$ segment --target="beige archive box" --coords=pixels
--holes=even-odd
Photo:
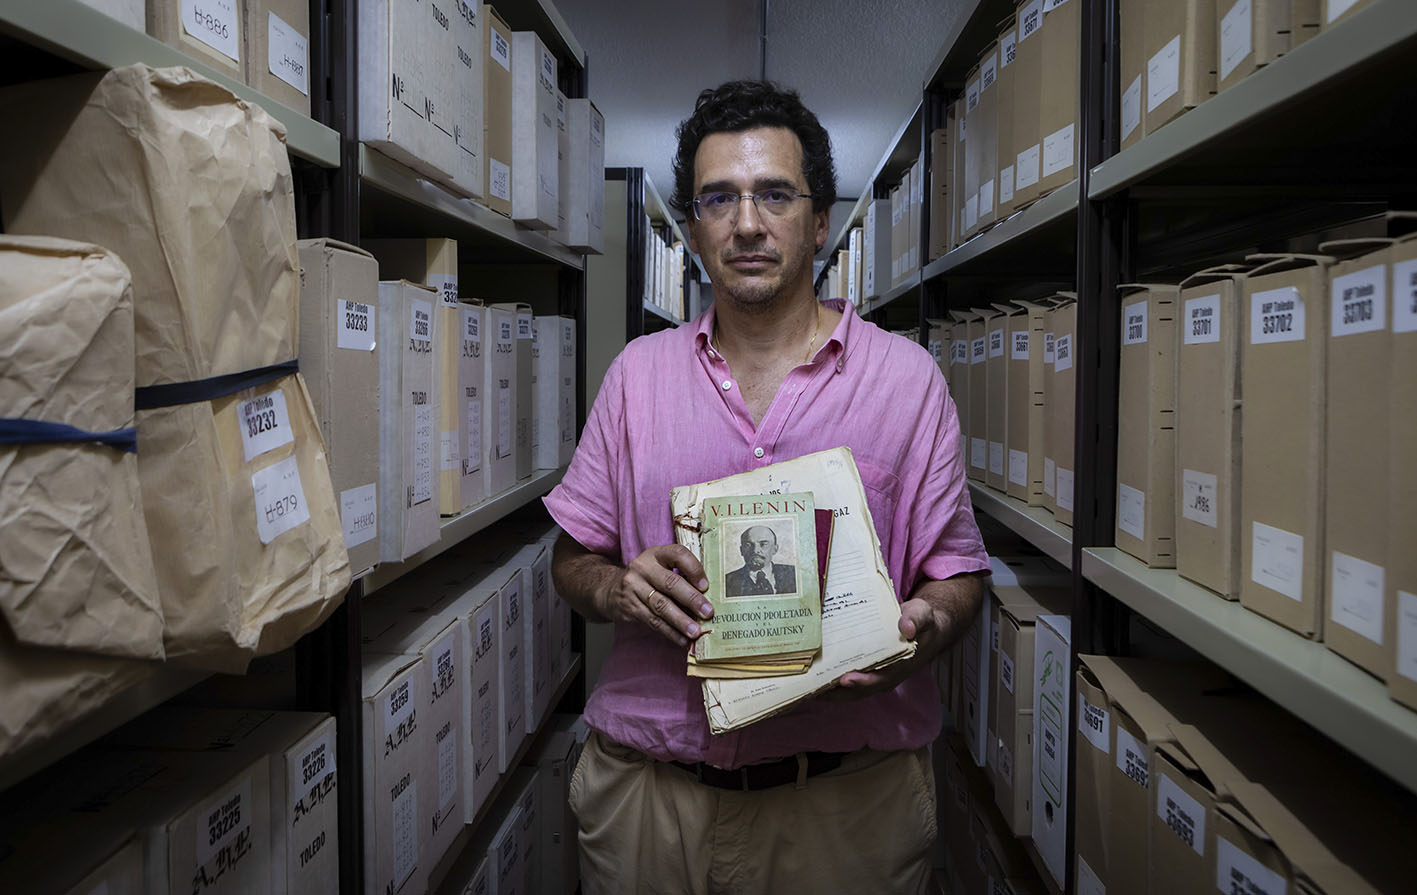
[[[1076,351],[1076,294],[1059,292],[1056,297],[1062,302],[1049,312],[1053,337],[1053,365],[1047,388],[1047,437],[1045,442],[1044,479],[1045,496],[1052,484],[1052,501],[1046,504],[1059,522],[1072,525],[1075,489],[1074,454],[1076,379],[1075,359]]]
[[[551,609],[551,550],[544,544],[538,541],[524,546],[515,553],[511,561],[522,569],[522,612],[524,671],[524,723],[528,733],[534,732],[550,708],[549,700],[556,681],[552,676]]]
[[[572,318],[556,316],[538,316],[534,318],[535,335],[534,344],[539,345],[539,366],[536,377],[537,389],[534,400],[534,441],[536,446],[535,467],[545,469],[568,465],[574,450],[576,431],[576,321]]]
[[[514,431],[514,467],[516,480],[528,479],[534,470],[532,458],[532,365],[533,315],[530,305],[523,303],[505,303],[492,306],[514,314],[515,331],[514,364],[514,386],[512,396]]]
[[[1417,710],[1417,552],[1409,548],[1417,541],[1417,527],[1410,509],[1417,501],[1417,465],[1407,461],[1391,463],[1390,495],[1387,501],[1389,529],[1385,590],[1386,628],[1392,633],[1386,676],[1391,697]],[[1392,294],[1390,383],[1417,382],[1417,239],[1406,237],[1397,241],[1391,250],[1391,290]],[[1391,459],[1408,456],[1412,445],[1417,443],[1417,397],[1411,388],[1391,388],[1389,395],[1389,447]]]
[[[439,541],[439,520],[438,462],[437,455],[441,381],[436,365],[440,319],[436,311],[439,299],[433,289],[404,280],[380,281],[378,327],[383,343],[380,353],[380,444],[381,466],[379,498],[381,561],[398,562]]]
[[[471,673],[468,708],[469,748],[465,749],[464,778],[466,812],[465,823],[472,823],[490,795],[504,763],[501,753],[500,720],[502,689],[500,661],[501,647],[501,631],[499,622],[500,592],[493,583],[497,569],[487,566],[469,577],[467,589],[458,602],[459,611],[466,615],[467,650],[471,658]]]
[[[1122,307],[1117,448],[1117,500],[1114,538],[1117,546],[1154,568],[1175,568],[1176,324],[1179,286],[1155,284],[1127,284],[1119,286]]]
[[[360,244],[378,260],[380,280],[405,280],[432,288],[438,292],[440,304],[445,307],[457,307],[460,289],[458,275],[458,252],[456,240],[445,238],[406,238],[402,239],[363,239]]]
[[[557,211],[557,225],[552,237],[563,245],[569,245],[569,215],[570,193],[568,186],[570,175],[570,136],[568,126],[567,98],[558,88],[555,93],[556,99],[558,194]]]
[[[962,213],[963,234],[966,239],[979,232],[979,193],[983,168],[984,131],[988,123],[981,109],[982,96],[980,67],[977,63],[966,75],[966,84],[963,95],[966,116],[969,124],[965,134],[964,146],[965,152]]]
[[[1085,664],[1079,663],[1073,683],[1077,693],[1077,723],[1073,738],[1075,778],[1074,834],[1075,876],[1078,891],[1106,891],[1106,881],[1109,877],[1111,851],[1107,833],[1108,821],[1107,815],[1114,762],[1116,733],[1104,690]]]
[[[567,246],[579,251],[601,254],[604,249],[604,187],[605,124],[603,114],[589,99],[568,99],[567,114],[570,160],[566,182],[561,185],[568,197],[568,227]]]
[[[1328,320],[1327,269],[1332,259],[1317,255],[1251,256],[1259,266],[1246,279],[1242,355],[1245,401],[1242,428],[1241,539],[1242,561],[1241,604],[1315,640],[1322,634],[1325,555],[1323,532],[1325,389]]]
[[[448,94],[452,79],[447,76],[454,53],[452,31],[434,18],[431,4],[411,4],[397,0],[368,0],[358,5],[359,140],[438,182],[451,182],[457,163],[457,147],[453,137],[453,105]]]
[[[998,99],[999,61],[998,42],[994,41],[986,48],[979,63],[979,103],[975,111],[976,127],[970,132],[970,140],[979,139],[978,161],[977,225],[982,232],[997,220],[997,162],[1000,108]]]
[[[523,226],[541,230],[555,230],[558,225],[559,193],[557,111],[557,61],[535,31],[516,31],[512,36],[512,218]]]
[[[1148,0],[1144,15],[1146,72],[1144,80],[1145,108],[1144,133],[1150,134],[1179,115],[1197,106],[1215,94],[1217,60],[1215,14],[1216,0]]]
[[[1076,179],[1081,79],[1081,3],[1070,0],[1043,0],[1042,67],[1043,79],[1040,102],[1040,140],[1041,146],[1039,192],[1043,195]]]
[[[1325,600],[1324,640],[1331,649],[1380,678],[1384,678],[1393,635],[1386,628],[1385,566],[1388,555],[1389,521],[1386,513],[1374,511],[1392,500],[1391,466],[1412,454],[1409,450],[1390,459],[1391,332],[1389,323],[1390,239],[1327,241],[1320,250],[1341,259],[1330,268],[1328,341],[1325,380],[1327,413],[1323,479]]]
[[[1069,755],[1072,737],[1069,722],[1072,698],[1069,665],[1071,627],[1069,615],[1040,615],[1036,618],[1034,652],[1034,709],[1033,713],[1035,762],[1032,775],[1031,814],[1031,835],[1044,865],[1060,887],[1064,884],[1070,859],[1066,847],[1067,836]]]
[[[98,829],[87,814],[76,812],[59,813],[49,806],[36,818],[27,802],[34,787],[22,783],[7,792],[0,808],[7,820],[7,828],[0,836],[0,889],[6,892],[44,892],[56,895],[92,895],[96,892],[111,895],[144,895],[142,840],[128,830]],[[23,823],[15,823],[14,818],[26,817]]]
[[[1008,483],[1009,459],[1008,453],[1009,385],[1012,317],[1022,316],[1021,309],[1014,305],[995,304],[994,308],[999,314],[990,320],[986,328],[987,346],[987,400],[986,423],[988,460],[986,483],[995,490],[1006,491]]]
[[[458,390],[456,402],[465,436],[461,444],[461,493],[464,508],[476,506],[486,499],[486,484],[483,469],[485,462],[484,394],[486,389],[486,364],[483,353],[487,316],[486,309],[480,301],[465,300],[460,303],[459,316],[462,338]]]
[[[145,12],[146,0],[79,0],[82,4],[97,10],[137,31],[141,32],[145,30]]]
[[[930,317],[927,321],[927,349],[948,385],[948,367],[944,352],[950,336],[950,326],[948,322]]]
[[[517,393],[517,313],[514,305],[495,304],[486,307],[486,322],[483,420],[484,434],[484,476],[486,496],[490,498],[511,487],[517,481],[515,428]]]
[[[136,383],[148,408],[138,411],[140,478],[159,486],[142,489],[149,538],[165,546],[157,567],[168,658],[237,671],[254,655],[283,649],[333,611],[349,582],[348,565],[322,443],[300,375],[278,377],[296,355],[298,281],[293,190],[283,128],[265,112],[185,68],[155,69],[138,64],[105,72],[23,84],[0,92],[3,113],[25,121],[33,140],[8,142],[0,151],[0,197],[7,231],[51,234],[102,244],[125,260],[134,282]],[[252,371],[265,371],[255,386],[187,403],[168,386]],[[222,181],[178,175],[213,165],[227,174]]]
[[[246,0],[245,36],[247,53],[245,57],[246,83],[259,92],[305,115],[310,115],[309,69],[310,5],[306,0]]]
[[[200,7],[182,0],[146,0],[146,29],[148,34],[239,82],[245,83],[245,72],[243,64],[244,32],[247,6],[250,0],[218,0]]]
[[[952,173],[954,141],[952,135],[954,122],[947,118],[946,127],[933,131],[930,136],[929,219],[927,262],[940,258],[949,251],[952,187],[950,182]]]
[[[970,402],[971,390],[971,351],[969,335],[971,315],[967,312],[952,311],[952,338],[949,357],[950,372],[948,377],[950,393],[956,405],[961,437],[961,461],[968,469],[970,448],[969,435],[971,420]]]
[[[1119,88],[1120,93],[1119,108],[1120,148],[1125,150],[1145,136],[1145,112],[1144,87],[1147,57],[1145,50],[1145,12],[1150,0],[1118,0],[1120,57]],[[1252,0],[1238,0],[1243,4]]]
[[[1242,386],[1241,349],[1245,328],[1240,312],[1247,266],[1223,265],[1193,274],[1181,283],[1177,372],[1176,469],[1176,566],[1179,574],[1230,600],[1239,598],[1241,569],[1239,537],[1240,514]]]
[[[535,722],[527,718],[525,714],[527,682],[525,659],[526,643],[522,616],[526,608],[522,566],[513,561],[502,564],[486,579],[497,592],[497,623],[500,629],[499,646],[499,678],[501,685],[498,734],[499,739],[500,773],[506,773],[525,735]]]
[[[1023,311],[1010,318],[1007,400],[1007,493],[1033,507],[1043,504],[1043,464],[1046,417],[1046,368],[1044,362],[1044,340],[1047,306],[1041,303],[1015,302]]]
[[[484,84],[485,70],[482,60],[485,39],[480,7],[476,1],[452,0],[453,11],[447,15],[451,21],[453,39],[452,46],[453,54],[440,74],[452,80],[452,133],[456,150],[453,175],[448,185],[457,193],[481,200],[485,194],[486,162],[484,152]]]
[[[1014,148],[1015,65],[1017,46],[1017,30],[1014,17],[1011,13],[1002,26],[998,41],[999,67],[998,79],[994,87],[996,108],[995,167],[997,179],[997,197],[996,218],[1000,221],[1007,219],[1015,209],[1015,174],[1016,156]]]
[[[485,48],[482,58],[484,69],[484,140],[483,145],[486,162],[485,202],[492,210],[510,216],[512,212],[512,175],[513,153],[512,106],[512,30],[490,4],[481,3]]]
[[[1214,9],[1216,36],[1217,92],[1228,88],[1291,50],[1299,42],[1295,39],[1301,33],[1296,19],[1311,18],[1316,24],[1318,0],[1216,0]],[[1304,6],[1312,7],[1306,17],[1302,10]],[[1301,8],[1296,15],[1295,4]]]
[[[1016,7],[1017,34],[1014,81],[1014,113],[1013,136],[1015,159],[1015,185],[1014,208],[1023,208],[1040,196],[1041,158],[1042,95],[1044,82],[1042,25],[1044,0],[1020,0]]]
[[[999,313],[991,308],[974,308],[968,326],[970,346],[970,375],[968,477],[984,483],[988,475],[989,436],[988,422],[989,394],[988,340],[991,322]]]
[[[1373,4],[1376,0],[1322,0],[1322,19],[1323,27],[1328,28],[1360,10]]]
[[[323,438],[353,575],[371,568],[381,558],[378,536],[378,487],[380,460],[378,432],[380,379],[377,338],[378,264],[368,252],[330,239],[313,239],[298,242],[301,277],[300,355],[302,370]]]
[[[424,892],[430,867],[424,860],[427,833],[421,808],[434,798],[439,784],[428,743],[431,733],[419,710],[426,704],[429,678],[425,659],[419,655],[390,655],[371,653],[364,655],[361,705],[364,838],[363,858],[366,895],[408,895]]]
[[[950,249],[956,247],[965,241],[964,228],[964,197],[967,166],[967,97],[962,93],[951,107],[953,141],[952,168],[950,180],[951,198],[950,237]]]
[[[860,263],[863,234],[863,229],[859,227],[852,227],[849,232],[847,241],[848,260],[846,277],[845,296],[848,302],[855,306],[859,305],[862,301],[860,271]]]

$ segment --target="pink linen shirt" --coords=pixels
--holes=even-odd
[[[671,487],[707,481],[844,444],[851,449],[865,486],[867,502],[899,600],[923,581],[989,569],[966,487],[956,408],[934,359],[920,346],[859,318],[851,306],[839,299],[826,303],[844,316],[812,361],[788,373],[757,428],[727,364],[710,345],[714,314],[712,307],[691,324],[633,340],[609,367],[564,480],[543,501],[558,524],[582,546],[626,565],[648,547],[673,543],[669,497]],[[795,710],[716,737],[709,732],[699,681],[685,674],[685,650],[640,624],[616,623],[613,644],[584,714],[589,727],[659,760],[704,761],[727,769],[808,751],[898,750],[920,748],[937,737],[941,721],[938,692],[930,669],[923,669],[891,691],[847,702],[807,701]]]

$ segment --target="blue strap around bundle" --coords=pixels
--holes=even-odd
[[[192,381],[139,387],[135,391],[135,410],[148,410],[214,400],[247,389],[253,388],[298,372],[298,359],[264,367]]]
[[[39,420],[14,418],[0,418],[0,444],[36,445],[41,444],[78,444],[93,443],[132,453],[137,453],[137,428],[127,428],[103,432],[90,432],[70,425]]]

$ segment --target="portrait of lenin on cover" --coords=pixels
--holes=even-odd
[[[796,569],[793,564],[774,562],[779,550],[779,537],[773,527],[761,524],[754,524],[743,530],[739,547],[745,564],[725,573],[725,595],[729,597],[776,594],[791,594],[797,592]]]

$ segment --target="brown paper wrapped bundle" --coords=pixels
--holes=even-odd
[[[235,394],[204,381],[290,362],[296,355],[299,289],[292,179],[282,126],[265,112],[185,68],[159,69],[138,65],[0,90],[0,112],[27,125],[27,138],[0,144],[0,196],[8,232],[45,233],[94,242],[116,251],[132,270],[135,297],[137,381],[141,409],[146,387],[196,382],[185,397],[160,396],[154,409],[139,411],[139,470],[165,620],[167,657],[219,670],[240,671],[253,656],[287,647],[335,609],[349,583],[348,561],[322,442],[303,383],[297,375],[249,378]],[[281,394],[280,438],[244,436],[252,401]]]

